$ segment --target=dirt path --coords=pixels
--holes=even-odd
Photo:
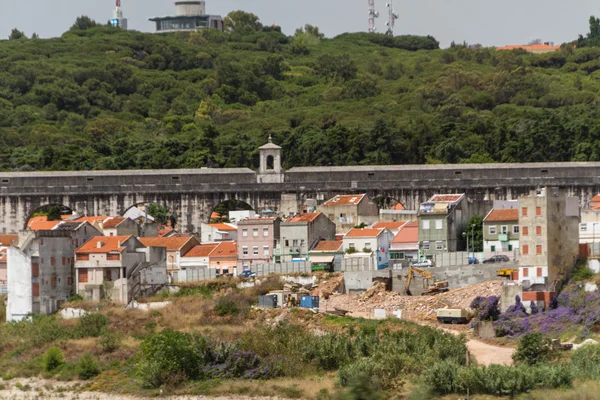
[[[513,348],[496,346],[485,343],[475,339],[470,339],[466,345],[469,351],[476,359],[479,364],[487,366],[493,364],[508,365],[512,365],[512,355],[516,349]]]

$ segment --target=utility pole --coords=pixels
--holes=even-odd
[[[399,17],[399,15],[395,12],[392,1],[393,0],[389,0],[389,1],[386,5],[388,9],[388,21],[386,24],[387,28],[387,32],[386,33],[391,36],[394,36],[395,22]]]
[[[376,11],[375,6],[375,0],[368,0],[368,5],[369,9],[368,14],[369,17],[368,22],[368,27],[369,25],[368,31],[369,33],[373,33],[376,31],[375,26],[375,19],[379,17],[379,13]]]

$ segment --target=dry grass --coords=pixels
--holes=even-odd
[[[254,397],[263,396],[268,397],[291,398],[300,398],[310,400],[316,399],[319,392],[326,389],[328,393],[334,393],[336,389],[336,377],[334,373],[321,376],[316,376],[304,378],[283,378],[266,381],[223,381],[222,384],[212,389],[209,393],[214,396],[241,395]]]

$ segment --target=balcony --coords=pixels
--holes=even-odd
[[[498,236],[498,240],[501,242],[507,242],[509,241],[508,234],[499,234]]]
[[[273,249],[273,256],[281,256],[282,254],[282,249],[278,247]]]

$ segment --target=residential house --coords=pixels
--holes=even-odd
[[[7,292],[7,247],[18,241],[18,235],[0,235],[0,295],[6,294]]]
[[[73,293],[73,272],[74,262],[73,257],[75,249],[93,237],[102,233],[88,223],[65,222],[48,230],[23,231],[19,236],[18,243],[14,243],[8,247],[7,256],[7,274],[8,294],[7,321],[19,321],[31,314],[51,314],[57,312],[61,304],[66,301]]]
[[[100,301],[104,300],[124,304],[128,304],[138,296],[151,296],[161,287],[167,283],[167,272],[166,267],[167,251],[166,247],[147,247],[141,241],[131,236],[98,236],[92,238],[75,251],[76,292],[87,300]]]
[[[355,195],[338,195],[320,205],[316,210],[325,214],[329,219],[335,223],[337,232],[341,233],[345,233],[356,226],[363,224],[370,225],[379,220],[379,210],[376,204],[370,200],[367,194],[359,194]]]
[[[280,261],[280,255],[274,256],[274,249],[278,247],[280,238],[280,229],[281,219],[277,217],[273,218],[250,218],[243,220],[238,223],[238,233],[237,237],[238,253],[238,268],[243,270],[250,269],[250,266],[260,264],[268,264]]]
[[[416,221],[418,213],[417,210],[408,210],[400,203],[398,203],[388,208],[381,208],[379,211],[379,220],[383,222],[399,222]]]
[[[101,225],[104,236],[139,236],[139,226],[136,222],[129,218],[121,217],[111,217],[101,222]]]
[[[566,280],[569,276],[579,253],[579,234],[580,228],[579,197],[568,196],[566,189],[554,187],[548,187],[532,191],[530,195],[521,197],[519,203],[520,247],[519,272],[519,282],[527,281],[533,285],[545,285],[545,291],[554,291],[558,282]]]
[[[592,208],[581,210],[581,220],[579,232],[579,240],[581,244],[589,244],[591,252],[590,255],[597,256],[600,252],[599,244],[600,240],[600,209],[596,209],[598,206],[592,206],[595,208]],[[597,196],[593,198],[600,197],[600,196]]]
[[[390,249],[390,256],[391,260],[398,261],[416,262],[419,261],[419,225],[418,221],[411,221],[402,226],[391,242]]]
[[[237,266],[237,242],[220,242],[209,255],[209,267],[216,269],[218,273],[222,274],[235,273]]]
[[[281,242],[280,240],[281,256],[281,262],[289,262],[293,260],[306,260],[310,250],[317,245],[320,240],[335,240],[336,227],[334,223],[321,212],[315,213],[306,213],[294,216],[281,223],[280,228]]]
[[[385,228],[381,229],[365,228],[361,229],[357,228],[352,228],[345,236],[343,240],[343,249],[346,254],[346,258],[355,257],[367,257],[372,259],[372,264],[377,266],[379,269],[388,266],[389,262],[391,241],[393,237],[392,233]]]
[[[343,240],[320,240],[314,248],[309,251],[309,261],[311,262],[313,270],[317,270],[321,269],[326,270],[333,271],[336,265],[339,265],[344,256],[343,245]]]
[[[486,216],[483,221],[483,234],[484,256],[487,259],[495,255],[506,255],[510,260],[518,260],[519,238],[520,231],[518,209],[513,209],[492,209]]]
[[[209,243],[225,241],[237,241],[237,226],[233,224],[229,223],[201,223],[201,243]]]
[[[186,236],[153,237],[144,237],[139,239],[144,246],[151,247],[167,247],[167,272],[170,273],[180,270],[182,256],[192,249],[192,248],[200,243],[195,236]]]
[[[210,253],[219,245],[216,243],[210,243],[206,244],[199,244],[193,247],[181,257],[180,266],[180,270],[184,271],[189,269],[208,268],[210,264],[209,259]]]
[[[387,221],[385,222],[377,222],[372,225],[371,228],[379,229],[383,229],[383,228],[387,229],[395,236],[407,222],[408,221],[399,221],[401,222],[396,221],[392,222]]]
[[[468,210],[464,194],[439,194],[433,196],[426,202],[421,204],[418,212],[420,249],[422,255],[428,259],[433,259],[435,255],[445,252],[456,252],[460,247],[463,242],[461,229],[466,225],[470,216]]]

